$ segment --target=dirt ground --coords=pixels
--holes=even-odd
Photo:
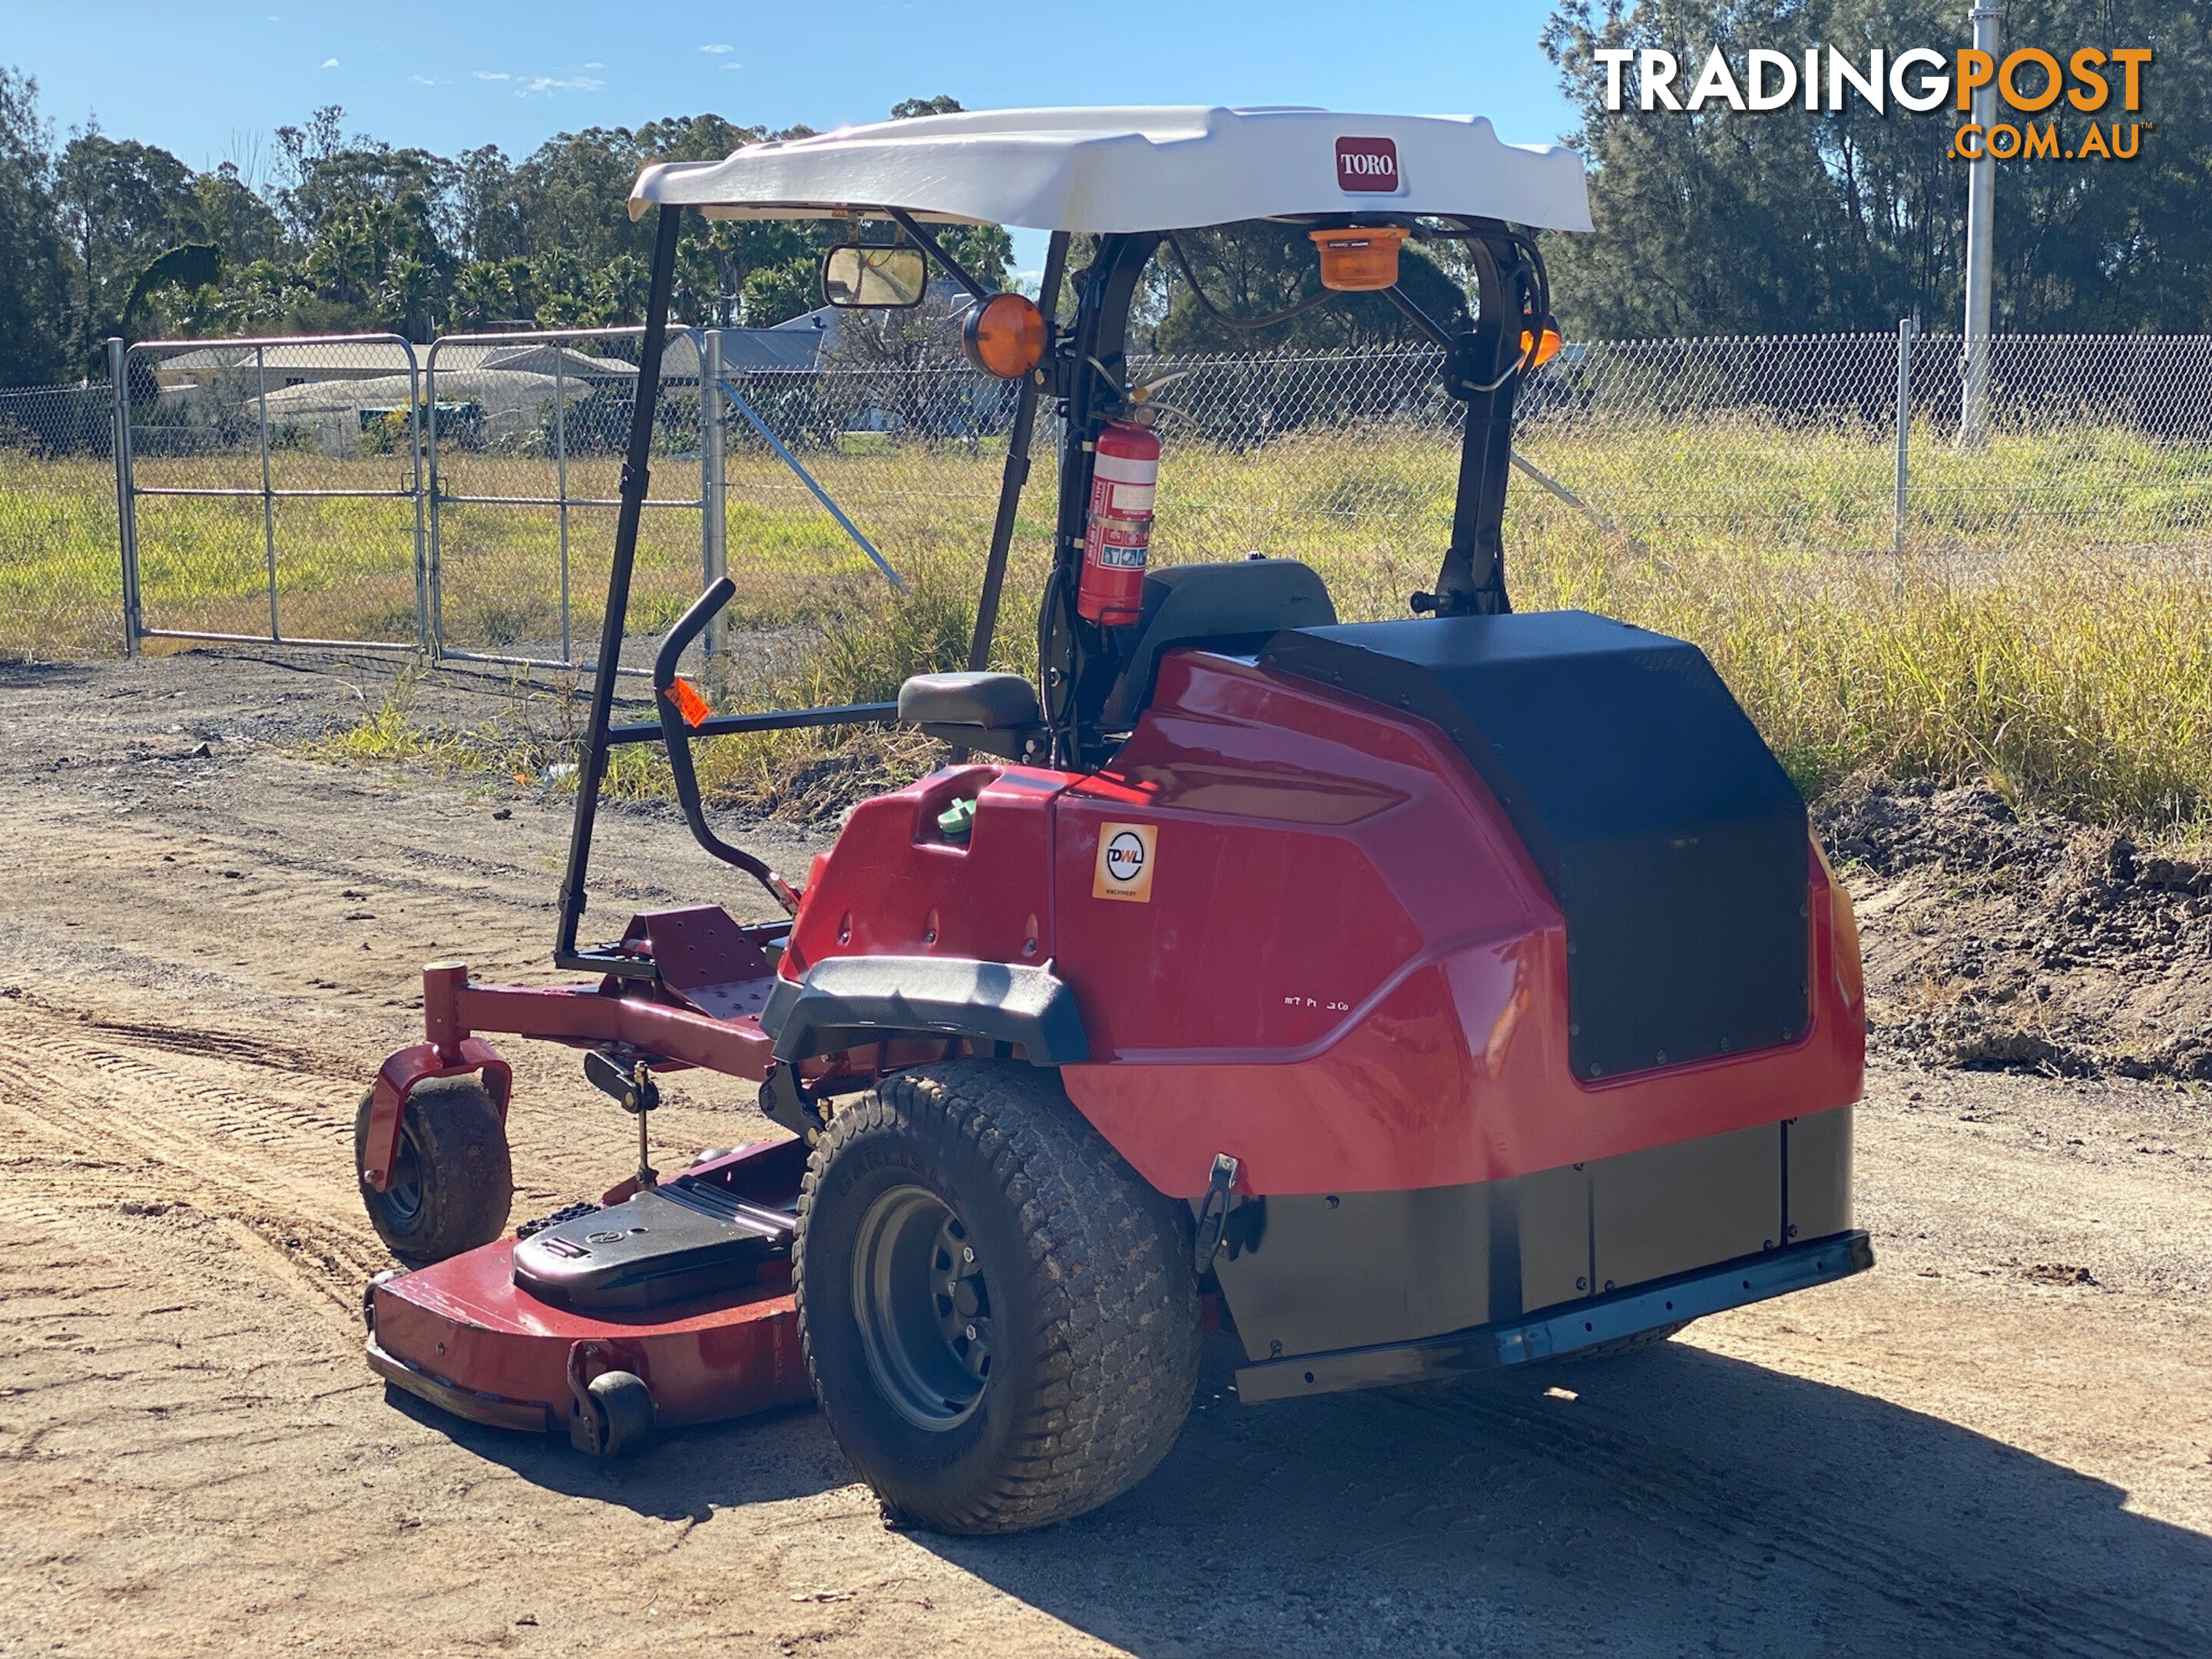
[[[386,1261],[359,1209],[349,1162],[353,1106],[377,1059],[415,1034],[418,964],[458,956],[484,975],[544,979],[566,805],[553,794],[311,764],[287,750],[324,723],[377,705],[381,666],[182,659],[0,672],[0,1654],[800,1654],[2196,1655],[2212,1652],[2212,1133],[2197,1084],[1938,1069],[1910,1044],[1877,1058],[1860,1121],[1860,1206],[1881,1263],[1861,1279],[1701,1323],[1658,1350],[1415,1397],[1366,1394],[1247,1410],[1226,1393],[1231,1358],[1218,1352],[1182,1441],[1148,1483],[1097,1513],[1045,1534],[981,1543],[886,1530],[811,1411],[678,1433],[626,1468],[389,1403],[361,1361],[361,1286]],[[628,1168],[629,1121],[585,1086],[573,1055],[516,1045],[518,1218],[594,1191]],[[617,930],[632,903],[743,895],[663,811],[616,810],[604,819],[596,927]],[[668,1155],[761,1132],[734,1087],[678,1080],[653,1127]],[[1936,948],[1881,916],[1940,902],[1942,882],[1869,909],[1872,955]],[[1868,866],[1853,878],[1871,900],[1911,874]],[[787,830],[770,853],[797,872],[808,848]],[[1883,981],[1897,998],[1930,975]]]
[[[1900,788],[1875,783],[1840,791],[1818,805],[1814,816],[1832,854],[1852,884],[1864,937],[1870,1016],[1877,1043],[1945,1066],[2020,1068],[2056,1076],[2101,1074],[2212,1082],[2212,860],[2141,845],[2133,835],[2019,811],[1988,788]]]

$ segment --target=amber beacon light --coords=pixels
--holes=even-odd
[[[1309,236],[1317,249],[1322,284],[1328,289],[1354,292],[1382,290],[1392,287],[1397,280],[1400,247],[1407,234],[1396,226],[1311,231]]]
[[[1557,356],[1562,346],[1563,340],[1556,318],[1547,314],[1535,330],[1524,329],[1522,337],[1522,351],[1529,368],[1540,368]]]
[[[1028,374],[1042,361],[1046,342],[1046,323],[1036,303],[1019,294],[1000,294],[969,310],[963,326],[963,348],[967,359],[977,368],[1003,380],[1017,380]]]

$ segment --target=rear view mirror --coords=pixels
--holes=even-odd
[[[887,246],[847,244],[830,249],[823,259],[823,295],[828,306],[839,308],[906,308],[920,304],[926,290],[926,263],[921,249],[913,246]]]

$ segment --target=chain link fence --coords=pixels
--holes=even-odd
[[[594,653],[638,365],[639,330],[452,337],[424,349],[398,340],[166,343],[133,348],[121,366],[129,441],[118,461],[112,386],[0,393],[0,651],[44,657],[104,654],[123,645],[124,568],[133,559],[146,636],[331,640],[504,661],[583,666]],[[1616,551],[2004,558],[2099,547],[2201,562],[2212,542],[2212,340],[2195,337],[1996,337],[1984,445],[1960,447],[1961,342],[1899,335],[1571,343],[1522,390],[1508,555],[1518,569]],[[881,566],[972,589],[1005,464],[1012,389],[961,368],[756,367],[737,336],[675,335],[667,353],[629,629],[650,639],[724,568],[740,588],[725,622],[757,653],[805,653],[811,623],[882,586]],[[1460,409],[1443,394],[1432,351],[1151,359],[1134,367],[1164,413],[1156,556],[1165,561],[1291,554],[1321,568],[1346,616],[1400,615],[1407,592],[1431,581],[1451,519]],[[1043,569],[1055,504],[1055,434],[1047,410],[1018,527],[1008,618]]]
[[[583,665],[595,656],[610,568],[623,464],[635,406],[643,330],[634,328],[456,336],[439,339],[427,352],[429,639],[447,657],[527,665]],[[700,348],[696,336],[678,334],[663,355],[648,499],[640,532],[629,622],[632,633],[659,634],[696,597],[702,584],[704,479]]]
[[[119,653],[125,646],[114,463],[114,398],[110,385],[0,390],[0,658],[73,658]]]
[[[1908,350],[1910,420],[1905,423],[1910,478],[1903,532],[1904,548],[1984,554],[2102,546],[2204,563],[2212,548],[2212,339],[2202,337],[1994,337],[1988,341],[1991,386],[1985,447],[1962,447],[1955,442],[1963,394],[1963,342],[1956,336],[1913,338]]]

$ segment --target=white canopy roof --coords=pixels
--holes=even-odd
[[[1340,114],[1311,108],[1228,108],[1191,106],[977,112],[896,120],[744,147],[721,161],[656,164],[640,174],[629,204],[634,219],[657,204],[691,206],[725,218],[817,216],[849,208],[899,208],[921,218],[1096,234],[1193,228],[1261,217],[1364,212],[1482,216],[1559,230],[1590,230],[1582,158],[1562,147],[1505,145],[1486,118]]]

